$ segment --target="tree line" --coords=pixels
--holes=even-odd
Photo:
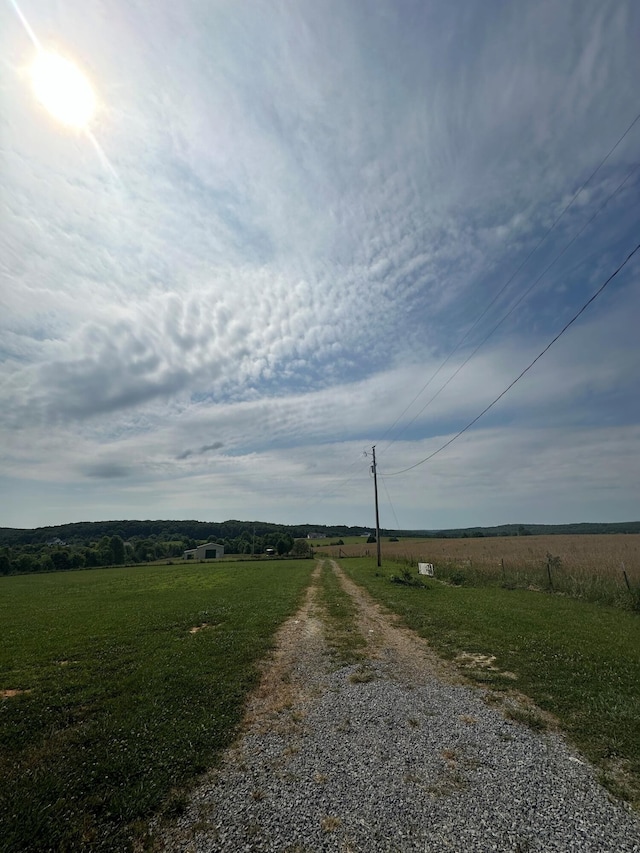
[[[222,522],[204,522],[192,520],[121,520],[119,521],[81,522],[30,529],[0,528],[0,545],[35,544],[44,544],[56,538],[70,544],[86,541],[96,542],[103,537],[119,536],[125,541],[155,537],[165,541],[173,539],[180,540],[217,541],[242,539],[250,542],[255,534],[257,538],[285,532],[294,539],[306,538],[309,533],[327,537],[344,537],[368,533],[370,529],[366,527],[314,525],[310,524],[296,525],[285,525],[256,521],[229,520]]]
[[[226,555],[263,555],[269,548],[281,557],[286,555],[305,556],[309,550],[306,540],[307,535],[328,539],[367,534],[371,528],[321,525],[279,525],[263,522],[231,520],[219,523],[167,520],[127,520],[123,521],[83,522],[32,529],[0,528],[0,575],[58,571],[105,566],[142,563],[155,560],[181,558],[184,551],[207,542],[215,542],[224,545]],[[589,523],[556,525],[516,524],[448,530],[400,530],[380,529],[383,536],[454,538],[488,536],[516,536],[560,534],[640,533],[640,522],[620,522],[616,523]]]
[[[252,529],[243,532],[235,538],[209,537],[198,539],[189,537],[177,538],[170,531],[166,535],[154,534],[148,537],[137,536],[126,540],[119,534],[105,535],[96,541],[86,540],[65,541],[57,536],[45,542],[31,542],[0,546],[0,575],[6,575],[61,571],[106,566],[130,565],[174,558],[182,559],[183,552],[206,542],[216,542],[223,545],[226,554],[261,556],[269,551],[280,556],[290,555],[304,557],[311,553],[306,539],[294,539],[288,531],[279,529],[258,536]]]

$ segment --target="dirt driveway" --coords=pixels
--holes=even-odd
[[[617,803],[600,787],[590,766],[553,731],[539,734],[507,718],[485,691],[464,683],[458,670],[440,660],[421,637],[401,626],[331,561],[318,562],[301,609],[280,628],[274,653],[265,663],[261,683],[249,699],[241,735],[218,769],[205,776],[191,795],[187,809],[174,825],[156,829],[160,850],[198,853],[217,851],[271,853],[426,851],[541,853],[578,850],[582,853],[639,853],[640,821],[626,806]],[[363,663],[337,667],[327,642],[328,627],[318,588],[321,572],[334,572],[355,606],[354,629],[362,635],[367,678],[359,678]]]

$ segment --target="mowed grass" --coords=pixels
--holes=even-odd
[[[496,656],[491,668],[468,666],[470,657],[458,660],[465,675],[495,691],[519,691],[530,698],[542,709],[554,715],[571,740],[600,768],[602,780],[612,792],[640,806],[640,616],[633,612],[544,592],[494,587],[459,587],[428,580],[428,588],[421,589],[389,583],[390,568],[377,569],[373,559],[349,559],[340,562],[346,572],[391,610],[401,615],[407,624],[423,636],[444,657],[455,659],[464,651],[472,655]],[[541,722],[534,714],[531,722]]]
[[[180,788],[211,765],[232,738],[241,718],[244,698],[257,678],[257,662],[268,651],[276,628],[294,609],[314,567],[311,561],[252,564],[207,564],[108,569],[0,579],[0,786],[0,848],[4,851],[121,851],[130,849],[132,836],[143,837],[145,821],[152,813],[180,808]]]
[[[351,599],[341,586],[337,577],[327,561],[323,561],[319,584],[319,598],[326,615],[325,626],[327,641],[332,654],[339,666],[348,665],[362,661],[366,643],[356,624],[356,607]]]

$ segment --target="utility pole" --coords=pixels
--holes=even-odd
[[[373,474],[374,480],[375,505],[376,523],[376,533],[377,555],[377,566],[381,567],[381,553],[380,536],[379,511],[377,481],[377,473],[375,451],[375,444],[372,448],[372,454],[373,462],[371,468]]]

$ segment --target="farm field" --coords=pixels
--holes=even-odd
[[[619,535],[561,535],[443,539],[411,539],[389,542],[387,537],[380,537],[383,562],[403,563],[412,566],[421,561],[433,563],[440,577],[453,577],[456,582],[475,584],[491,582],[521,587],[534,586],[545,588],[549,585],[548,563],[551,556],[551,580],[556,590],[572,595],[609,603],[620,603],[627,607],[630,599],[622,570],[623,565],[631,588],[640,589],[640,534]],[[376,556],[376,544],[362,544],[322,547],[321,552],[333,557]]]
[[[331,545],[341,539],[344,544],[349,546],[356,545],[361,545],[365,547],[367,536],[336,536],[332,537],[311,539],[307,540],[311,547],[315,548],[336,547]]]
[[[131,836],[154,811],[180,811],[180,789],[210,765],[231,740],[242,714],[244,697],[257,678],[257,661],[265,656],[278,625],[295,609],[313,567],[312,560],[280,562],[147,566],[0,578],[0,816],[2,853],[53,850],[127,851]]]
[[[514,692],[527,696],[543,711],[552,715],[566,734],[600,770],[602,781],[613,793],[629,800],[640,810],[640,728],[637,721],[640,704],[640,614],[608,606],[530,590],[489,587],[462,587],[427,579],[425,588],[390,582],[390,569],[377,569],[374,558],[340,560],[342,569],[391,611],[399,614],[407,625],[422,635],[439,654],[455,661],[464,674],[495,694]],[[535,728],[543,729],[552,724],[534,709],[513,717]]]

